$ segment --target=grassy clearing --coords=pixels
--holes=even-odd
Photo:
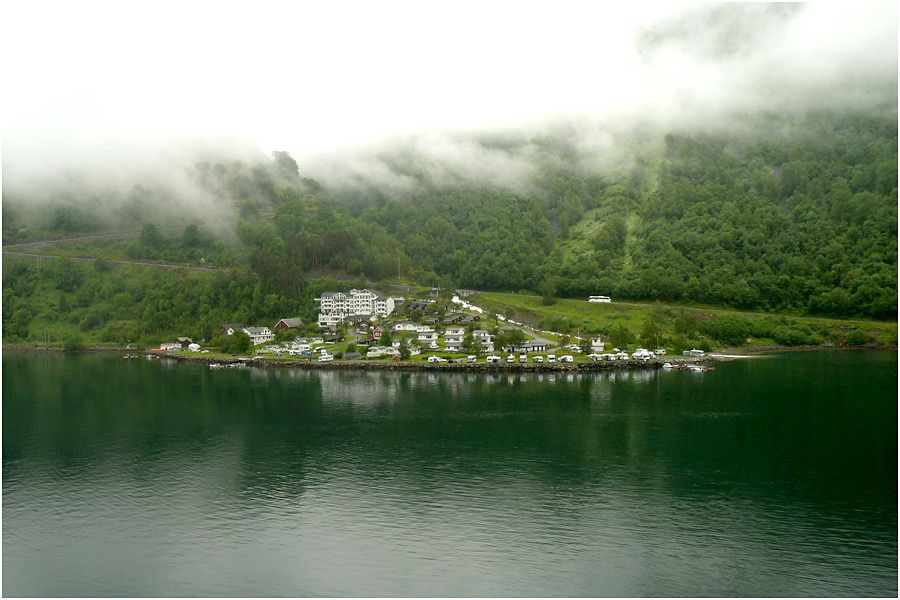
[[[626,303],[594,304],[583,300],[561,299],[548,306],[542,304],[541,297],[521,294],[483,292],[472,301],[477,305],[536,327],[575,334],[605,334],[629,332],[636,343],[648,320],[655,322],[660,328],[660,345],[675,350],[694,345],[711,348],[734,347],[752,348],[779,345],[799,345],[805,343],[832,343],[838,345],[850,344],[847,339],[851,332],[861,331],[866,343],[893,345],[897,344],[897,323],[866,320],[850,320],[747,312],[720,308],[642,303]],[[757,333],[739,339],[717,338],[713,332],[724,322],[736,322]]]

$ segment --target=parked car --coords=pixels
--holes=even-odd
[[[499,356],[491,355],[486,358],[487,363],[499,363],[501,359],[500,358]]]
[[[574,357],[571,355],[564,355],[559,357],[559,362],[571,363],[574,362]]]
[[[474,363],[477,359],[478,358],[474,355],[468,355],[466,358],[466,362],[469,363]]]
[[[333,361],[334,357],[335,356],[327,354],[323,354],[319,356],[318,361],[321,362],[329,362]]]
[[[438,363],[449,362],[445,358],[438,356],[429,356],[427,360],[430,363]]]
[[[515,361],[515,356],[511,354],[507,356],[506,361],[507,363],[511,363]]]
[[[527,355],[525,354],[521,354],[519,357],[519,362],[522,363],[527,363]]]
[[[537,356],[533,357],[533,362],[539,363],[543,363],[544,361],[544,357],[542,356]]]
[[[548,363],[552,363],[556,362],[556,356],[553,354],[551,354],[547,356],[547,361]]]

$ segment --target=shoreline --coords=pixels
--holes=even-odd
[[[423,361],[356,360],[323,362],[307,359],[286,360],[260,356],[250,357],[211,357],[204,355],[169,353],[132,348],[103,346],[86,348],[81,350],[66,350],[62,348],[19,346],[2,346],[3,351],[18,353],[126,353],[135,358],[150,357],[181,362],[207,364],[238,365],[281,368],[318,369],[325,370],[475,372],[594,372],[616,370],[660,369],[666,361],[674,365],[699,364],[713,364],[717,362],[784,352],[797,352],[821,350],[897,350],[896,346],[878,345],[856,346],[807,346],[785,347],[774,346],[755,348],[731,348],[713,352],[704,357],[668,356],[647,361],[636,360],[570,363],[464,363],[430,363]],[[711,356],[710,354],[724,354],[730,356]]]

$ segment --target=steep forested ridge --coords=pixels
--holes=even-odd
[[[786,129],[749,136],[717,134],[667,135],[664,153],[654,175],[659,179],[653,192],[632,194],[613,214],[594,217],[601,221],[598,233],[581,236],[589,245],[566,244],[558,281],[562,294],[579,295],[597,290],[632,298],[682,300],[751,309],[801,311],[842,315],[892,316],[896,314],[897,240],[897,181],[896,122],[856,117],[839,118],[809,117]],[[628,223],[626,236],[621,235],[622,221]]]
[[[350,186],[310,180],[286,152],[255,164],[236,161],[200,162],[188,169],[191,182],[212,203],[202,219],[172,211],[163,221],[152,201],[162,193],[144,184],[125,193],[128,211],[91,214],[90,204],[72,204],[73,193],[44,200],[42,212],[15,202],[16,194],[4,195],[4,242],[42,232],[100,230],[104,228],[143,226],[143,235],[120,243],[127,257],[190,261],[249,270],[235,280],[248,289],[225,301],[210,291],[205,313],[211,321],[236,311],[248,317],[313,310],[304,275],[312,269],[332,269],[375,280],[401,276],[423,283],[491,290],[534,290],[549,296],[612,295],[616,298],[701,303],[771,311],[885,318],[897,316],[897,128],[895,112],[887,116],[824,113],[793,117],[758,115],[699,132],[642,130],[616,140],[614,162],[585,152],[571,131],[534,137],[486,138],[473,142],[516,161],[527,152],[528,169],[515,186],[444,172],[436,178],[428,157],[405,152],[381,157],[389,172],[401,175],[408,184],[400,190],[361,179]],[[29,269],[4,272],[4,290],[15,294],[4,298],[4,332],[28,328],[20,294],[28,292]],[[111,297],[140,303],[142,323],[164,328],[165,302],[110,291]],[[178,310],[179,319],[201,318],[198,310]],[[270,309],[261,310],[245,299],[261,298]],[[125,316],[110,304],[108,315]],[[216,220],[232,223],[223,233]]]
[[[897,132],[895,120],[853,115],[820,114],[790,119],[763,116],[741,121],[740,129],[670,134],[637,149],[630,168],[611,174],[555,165],[538,172],[528,193],[515,194],[473,185],[444,189],[426,184],[421,191],[398,198],[384,199],[359,212],[359,218],[382,225],[399,242],[426,282],[443,276],[462,286],[493,290],[556,288],[563,297],[602,293],[624,298],[695,302],[765,310],[890,317],[896,314],[897,236]]]

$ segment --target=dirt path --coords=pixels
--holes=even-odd
[[[217,268],[186,265],[167,263],[163,263],[109,259],[98,259],[110,264],[116,264],[175,269],[184,269],[208,272],[217,272],[223,270]],[[96,262],[97,258],[79,257],[72,257],[56,255],[33,254],[7,251],[5,246],[2,254],[5,256],[17,256],[37,260],[48,259],[53,260],[63,258],[68,258],[74,261],[91,263]]]

